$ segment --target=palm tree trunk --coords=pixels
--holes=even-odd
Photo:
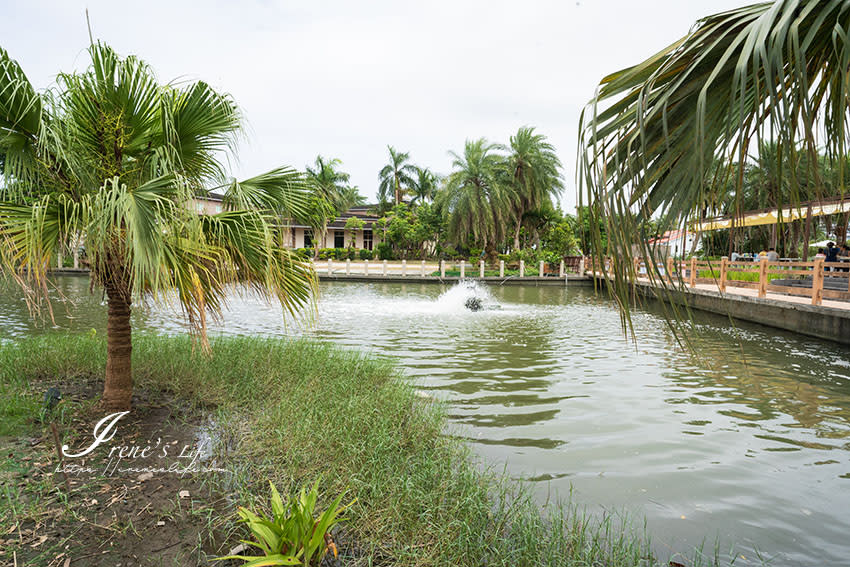
[[[130,409],[133,389],[131,359],[132,347],[130,318],[131,312],[131,305],[128,294],[121,291],[110,285],[107,289],[108,303],[107,339],[107,355],[106,372],[102,403],[103,407],[108,410],[123,411]]]
[[[514,237],[514,250],[518,251],[519,249],[520,251],[520,242],[519,238],[521,227],[521,223],[518,219]]]

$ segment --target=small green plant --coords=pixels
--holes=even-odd
[[[282,499],[274,484],[270,482],[271,492],[271,517],[255,513],[243,507],[238,508],[238,514],[243,522],[247,524],[256,541],[241,540],[243,543],[260,549],[265,555],[259,557],[234,555],[216,558],[216,560],[236,559],[245,561],[244,567],[254,567],[278,565],[302,565],[306,567],[319,564],[329,550],[337,557],[337,549],[330,536],[330,530],[342,521],[340,516],[354,501],[344,506],[340,505],[344,494],[337,497],[328,509],[317,516],[317,505],[319,480],[317,480],[308,493],[302,488],[298,498],[290,498],[289,507],[285,507]]]

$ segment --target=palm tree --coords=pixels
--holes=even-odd
[[[417,168],[413,165],[409,163],[409,153],[405,152],[398,152],[391,146],[387,146],[390,156],[390,162],[382,168],[379,174],[379,178],[380,182],[378,196],[380,201],[385,202],[392,196],[395,205],[401,204],[404,193],[415,184],[413,176],[417,175]]]
[[[505,228],[511,220],[511,210],[508,190],[501,180],[504,166],[502,156],[494,152],[502,147],[488,142],[482,138],[478,140],[466,142],[463,156],[450,152],[453,159],[453,171],[446,179],[444,190],[438,196],[438,205],[447,221],[450,238],[459,244],[482,243],[491,257],[496,254],[496,246],[504,239],[506,232]]]
[[[547,205],[552,209],[552,198],[557,197],[563,188],[563,182],[559,171],[561,164],[552,145],[546,141],[546,136],[534,133],[534,128],[521,126],[516,135],[510,137],[509,153],[506,166],[513,194],[511,198],[514,218],[516,219],[514,237],[514,249],[520,249],[520,241],[519,237],[524,215],[534,210],[543,208]]]
[[[247,285],[268,298],[275,298],[292,314],[311,304],[316,279],[311,268],[276,246],[279,214],[299,214],[306,196],[303,176],[291,168],[280,168],[244,181],[226,181],[222,155],[233,151],[234,138],[241,130],[241,114],[232,99],[200,81],[180,87],[158,85],[151,69],[136,57],[121,58],[109,47],[99,43],[90,45],[91,66],[85,72],[59,75],[57,90],[37,94],[16,61],[0,49],[0,149],[6,156],[6,170],[0,190],[0,263],[21,285],[34,308],[46,301],[46,271],[50,257],[75,234],[84,237],[92,282],[105,290],[107,301],[107,357],[102,405],[109,410],[129,410],[133,388],[131,361],[131,308],[134,302],[173,296],[179,299],[190,324],[208,350],[205,329],[208,314],[218,315],[232,285]],[[225,211],[214,215],[198,215],[191,204],[194,197],[206,194],[210,187],[225,192]]]
[[[410,189],[412,194],[411,205],[415,203],[423,203],[429,201],[433,201],[438,189],[439,178],[427,168],[416,167],[416,178],[413,182]]]
[[[798,153],[807,155],[808,178],[820,186],[817,155],[821,142],[828,159],[839,164],[839,186],[844,188],[843,156],[847,155],[850,87],[850,35],[850,7],[841,0],[780,0],[743,7],[701,19],[688,35],[641,63],[606,76],[580,121],[580,200],[587,200],[608,229],[608,250],[603,250],[595,237],[594,254],[614,253],[623,261],[615,263],[613,277],[618,300],[627,305],[632,253],[654,258],[654,251],[645,242],[634,242],[638,224],[662,210],[669,223],[683,226],[699,215],[703,203],[723,203],[731,188],[740,193],[750,141],[769,140],[777,144],[774,159],[798,164]],[[798,175],[788,179],[795,195]]]
[[[338,169],[343,163],[338,159],[325,160],[320,154],[316,159],[314,165],[306,168],[308,181],[313,190],[313,194],[306,212],[301,218],[307,222],[317,234],[317,243],[326,244],[327,225],[340,214],[355,205],[365,202],[364,198],[359,195],[357,188],[348,186],[350,175]],[[318,257],[319,250],[322,246],[316,245],[314,251],[314,256]]]

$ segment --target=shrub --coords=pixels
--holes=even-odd
[[[362,260],[372,260],[374,256],[373,252],[370,250],[365,249],[361,249],[359,252],[359,258]]]
[[[387,243],[382,242],[377,245],[376,249],[379,260],[392,260],[394,259],[392,247],[391,245]]]
[[[348,258],[348,250],[345,248],[334,248],[332,254],[334,259],[339,260],[344,260]]]

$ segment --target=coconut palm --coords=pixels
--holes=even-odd
[[[516,220],[514,234],[514,249],[520,249],[520,241],[519,237],[524,215],[534,210],[552,206],[552,199],[558,196],[564,187],[560,171],[561,163],[555,153],[554,147],[546,141],[546,137],[535,133],[532,127],[521,127],[515,136],[511,136],[506,166],[513,194],[511,197],[513,213]]]
[[[654,257],[654,251],[642,241],[634,242],[638,224],[661,211],[671,224],[683,225],[714,203],[724,202],[732,186],[741,197],[746,159],[751,141],[772,140],[777,148],[775,159],[797,164],[799,152],[808,155],[809,177],[820,187],[816,156],[821,142],[828,159],[834,162],[847,153],[850,88],[850,3],[840,0],[779,0],[744,7],[704,18],[686,36],[645,61],[605,77],[580,122],[580,199],[591,202],[596,215],[606,223],[609,250],[600,248],[598,233],[592,250],[596,254],[615,253],[622,262],[615,262],[613,274],[617,296],[624,304],[629,300],[625,283],[630,276],[632,250],[646,257]],[[841,165],[838,177],[843,188],[845,174]],[[792,174],[788,181],[794,186],[800,181]]]
[[[318,251],[326,243],[327,226],[335,217],[355,205],[365,203],[364,198],[359,195],[357,188],[348,186],[350,175],[339,169],[342,163],[339,159],[333,159],[327,160],[319,154],[313,165],[306,168],[308,182],[314,191],[304,215],[300,217],[312,227],[317,237],[316,242],[323,245],[315,245],[314,256],[318,257]]]
[[[495,254],[497,245],[504,239],[512,217],[508,188],[503,180],[504,174],[503,158],[496,151],[502,147],[482,139],[466,142],[463,156],[451,151],[453,172],[446,178],[445,186],[438,196],[438,205],[447,221],[449,238],[462,245],[482,243],[491,257]]]
[[[410,189],[412,195],[411,202],[411,206],[415,203],[424,203],[428,201],[433,201],[438,189],[439,178],[427,168],[416,167],[416,178],[414,179]]]
[[[276,246],[279,215],[298,214],[306,197],[303,176],[291,168],[280,168],[244,181],[227,180],[222,156],[232,152],[242,119],[234,100],[200,81],[179,86],[158,84],[150,67],[135,57],[120,58],[110,47],[99,43],[90,46],[91,65],[85,72],[59,75],[57,88],[42,94],[35,91],[16,61],[0,49],[0,151],[6,155],[5,173],[0,190],[0,263],[21,284],[33,306],[44,305],[47,293],[47,268],[50,257],[75,234],[84,238],[92,282],[104,289],[107,302],[107,356],[102,406],[113,411],[130,408],[133,386],[131,362],[131,311],[133,304],[149,299],[176,297],[206,349],[206,317],[220,314],[227,292],[235,285],[245,285],[268,298],[275,298],[292,314],[311,304],[315,278],[311,268]],[[198,215],[191,202],[213,188],[224,193],[225,211],[214,215]]]
[[[414,178],[417,174],[417,168],[413,165],[409,163],[409,153],[405,152],[397,152],[393,147],[388,145],[387,147],[390,155],[390,162],[380,170],[379,177],[380,181],[378,195],[380,201],[387,202],[392,197],[395,205],[400,204],[405,192],[411,188],[415,183]]]

